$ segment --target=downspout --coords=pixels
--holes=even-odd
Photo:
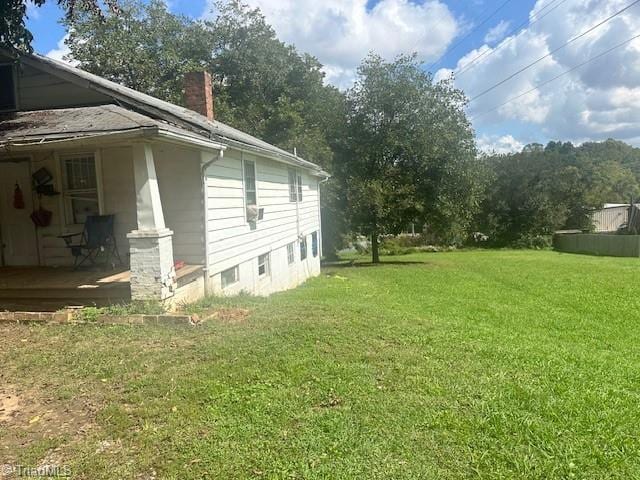
[[[209,271],[210,245],[210,235],[208,227],[209,221],[208,215],[209,211],[207,176],[206,172],[209,166],[217,161],[221,161],[224,157],[224,150],[220,149],[218,152],[218,156],[206,161],[203,161],[204,152],[201,152],[201,167],[202,189],[203,196],[204,222],[205,261],[203,269],[204,277],[204,292],[205,296],[208,296],[210,292],[209,285]]]
[[[325,177],[324,179],[318,181],[318,206],[319,228],[318,236],[319,256],[322,260],[323,251],[322,228],[321,204],[321,192],[320,185],[327,182],[329,179],[329,177]]]

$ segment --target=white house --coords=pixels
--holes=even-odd
[[[206,72],[185,75],[185,101],[189,109],[165,102],[46,57],[35,55],[12,56],[0,53],[0,234],[2,242],[0,277],[0,306],[23,299],[57,299],[72,303],[105,303],[130,298],[177,302],[209,294],[232,294],[244,291],[262,295],[294,287],[320,271],[321,246],[319,196],[321,183],[329,177],[319,166],[214,120],[211,78]],[[89,215],[113,215],[115,239],[123,266],[113,260],[116,271],[68,268],[75,260],[61,235],[80,232]],[[32,218],[34,210],[44,221]]]

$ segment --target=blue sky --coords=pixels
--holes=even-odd
[[[426,66],[432,65],[437,78],[444,78],[456,71],[455,82],[471,98],[523,67],[545,55],[575,36],[629,5],[632,0],[510,0],[503,6],[505,0],[266,0],[244,0],[260,8],[281,39],[318,57],[326,67],[327,81],[345,89],[352,84],[358,62],[371,50],[391,59],[399,53],[417,51]],[[631,42],[542,88],[492,111],[501,104],[576,66],[640,33],[640,4],[614,18],[590,34],[546,59],[469,105],[467,110],[475,128],[481,149],[502,151],[518,150],[526,143],[563,139],[577,142],[617,138],[640,145],[640,40]],[[36,51],[60,58],[65,52],[61,41],[65,32],[59,21],[62,13],[54,1],[41,8],[30,8],[29,27],[34,34]],[[211,0],[166,0],[170,10],[195,18],[211,17]],[[465,64],[479,55],[484,56],[465,72]],[[529,22],[523,29],[516,31],[516,26]],[[487,18],[500,7],[494,17]]]

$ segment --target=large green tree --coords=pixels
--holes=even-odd
[[[465,236],[477,209],[483,189],[481,169],[476,159],[476,151],[473,132],[463,110],[465,98],[462,92],[453,88],[450,81],[434,82],[430,74],[424,71],[414,56],[401,56],[393,62],[388,62],[373,54],[366,58],[359,68],[356,83],[347,95],[347,159],[339,170],[347,196],[348,213],[353,230],[371,236],[373,263],[379,262],[378,236],[385,233],[397,233],[410,222],[416,221],[424,223],[444,241],[457,241]]]

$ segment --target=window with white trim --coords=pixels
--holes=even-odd
[[[302,236],[300,240],[300,259],[304,261],[307,257],[307,241],[306,236]]]
[[[297,202],[297,174],[295,170],[289,167],[288,172],[289,194],[289,202]]]
[[[246,218],[252,230],[256,228],[256,222],[258,217],[257,198],[256,171],[255,161],[243,160],[243,170],[244,182],[245,198]]]
[[[235,266],[221,272],[221,285],[223,289],[238,282],[239,280],[239,266]]]
[[[299,173],[297,176],[297,197],[298,202],[302,202],[303,198],[302,191],[303,193],[303,188],[302,177]]]
[[[258,256],[258,271],[259,277],[267,276],[270,275],[270,257],[269,253]]]
[[[96,160],[94,154],[79,154],[75,155],[64,156],[60,158],[63,181],[63,196],[65,208],[66,224],[84,224],[88,216],[93,215],[97,215],[100,213],[99,202],[97,172]]]
[[[17,109],[17,99],[16,76],[15,68],[13,64],[0,64],[0,111],[13,111]]]
[[[317,258],[319,250],[318,239],[318,232],[316,231],[312,233],[312,256]]]
[[[288,264],[290,265],[294,263],[295,261],[295,242],[290,242],[292,243],[287,244],[287,254]]]

